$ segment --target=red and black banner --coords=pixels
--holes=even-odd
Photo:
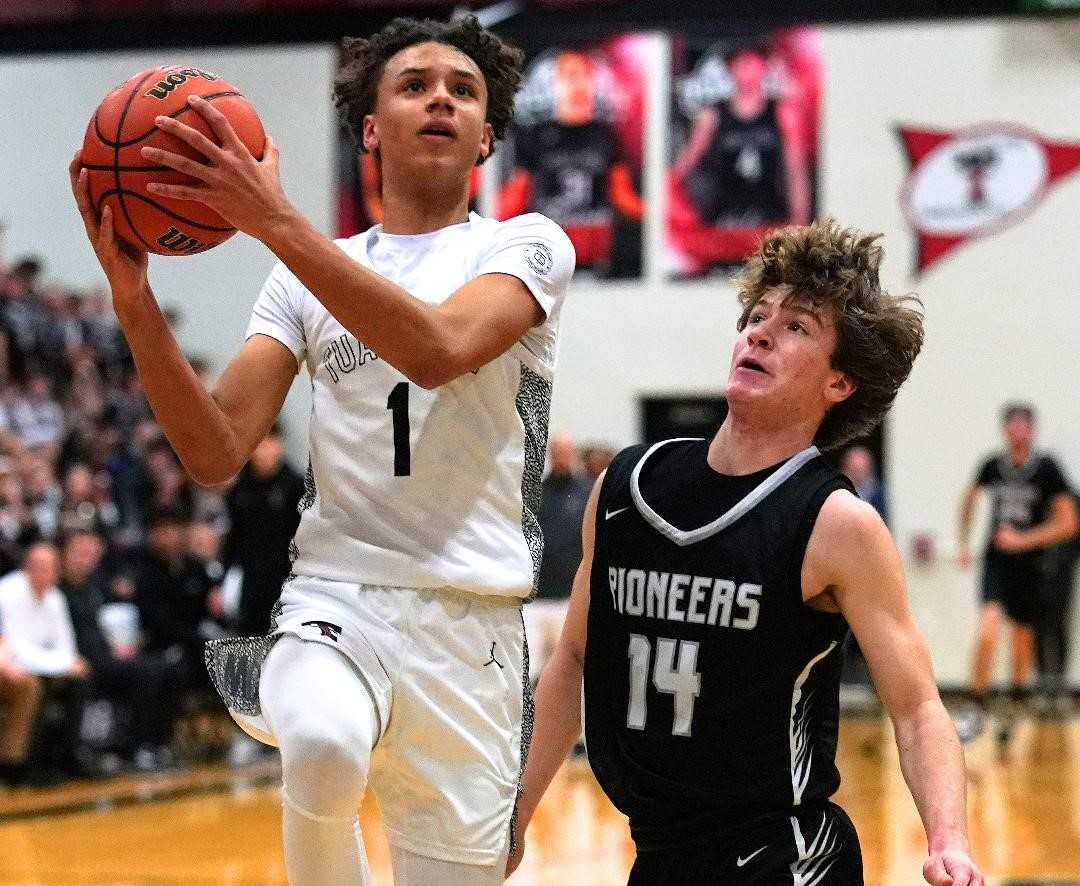
[[[953,132],[901,125],[897,130],[911,166],[901,191],[901,204],[918,237],[916,269],[919,274],[970,240],[988,236],[1020,222],[1036,208],[1050,188],[1064,177],[1080,168],[1080,143],[1051,141],[1029,129],[1015,124],[987,123]]]

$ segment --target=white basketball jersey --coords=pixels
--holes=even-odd
[[[275,266],[255,305],[247,335],[264,334],[282,342],[310,372],[313,388],[307,489],[293,551],[295,573],[358,583],[407,587],[454,587],[478,593],[526,597],[532,592],[542,547],[537,515],[561,306],[574,268],[574,250],[563,230],[542,215],[529,214],[502,223],[471,214],[467,222],[422,235],[386,235],[379,226],[337,243],[350,257],[399,285],[420,300],[437,305],[471,279],[489,273],[510,274],[524,281],[546,317],[497,359],[434,390],[423,390],[350,334],[282,263]]]

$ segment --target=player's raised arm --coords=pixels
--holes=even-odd
[[[215,160],[213,184],[225,193],[214,200],[203,191],[179,185],[152,185],[154,194],[188,200],[197,194],[238,228],[265,243],[344,328],[416,384],[426,388],[438,387],[485,364],[502,353],[545,317],[546,310],[535,290],[513,274],[482,272],[440,305],[427,304],[399,285],[352,259],[286,199],[277,180],[277,151],[270,143],[265,160],[257,162],[243,147],[225,117],[207,102],[193,103],[219,136],[223,147],[215,146],[204,136],[172,119],[158,125]],[[555,225],[546,221],[547,233],[538,241],[546,255],[546,275],[565,287],[573,270],[573,248]],[[159,152],[154,158],[196,176],[203,166]],[[521,242],[523,251],[536,243]]]
[[[515,851],[507,860],[507,877],[516,869],[523,855],[525,831],[545,791],[581,734],[581,692],[586,642],[597,502],[606,472],[598,477],[587,502],[582,525],[582,560],[575,577],[568,612],[560,638],[539,682],[535,707],[535,725],[515,821]]]
[[[505,351],[543,318],[542,311],[523,282],[506,274],[486,274],[468,282],[441,305],[427,305],[401,287],[351,259],[305,220],[283,229],[281,238],[269,241],[270,247],[345,328],[416,384],[426,388],[435,388],[483,365]]]
[[[540,302],[544,295],[510,272],[483,273],[464,285],[440,305],[427,304],[389,280],[355,262],[302,216],[267,233],[264,241],[343,326],[412,381],[425,388],[435,388],[476,369],[501,354],[544,318],[547,307]],[[535,274],[565,288],[573,269],[573,248],[555,224],[545,221],[547,243],[540,239],[541,261]],[[518,247],[522,254],[534,244],[522,238]]]
[[[212,486],[227,480],[237,473],[276,418],[297,370],[296,359],[286,346],[266,336],[253,336],[235,356],[213,392],[207,392],[180,349],[160,309],[147,278],[147,255],[122,244],[115,236],[110,211],[106,208],[100,223],[90,203],[85,172],[76,153],[69,169],[73,192],[89,238],[110,285],[114,309],[133,356],[144,389],[155,416],[186,470],[197,482]]]
[[[934,678],[928,649],[914,621],[908,605],[901,563],[888,530],[874,509],[844,490],[832,494],[823,506],[809,542],[803,570],[804,597],[830,597],[844,615],[866,657],[875,685],[894,726],[901,767],[925,827],[930,853],[923,869],[925,879],[936,886],[982,886],[984,879],[970,857],[966,821],[966,778],[963,754],[954,728],[941,702]]]
[[[966,568],[972,564],[972,556],[970,546],[970,538],[971,526],[979,493],[979,486],[974,484],[966,488],[961,500],[959,511],[957,546],[957,559],[960,565]]]

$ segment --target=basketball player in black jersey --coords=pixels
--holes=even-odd
[[[603,789],[628,819],[638,851],[630,884],[850,886],[863,883],[859,841],[847,814],[828,800],[840,783],[835,763],[841,642],[850,626],[865,654],[877,688],[894,725],[901,766],[923,821],[930,849],[922,875],[936,886],[982,886],[984,879],[970,858],[965,821],[965,769],[959,741],[937,693],[928,652],[909,611],[898,554],[880,517],[819,453],[869,432],[888,409],[922,345],[922,316],[906,300],[882,293],[877,278],[882,249],[870,238],[826,222],[776,231],[749,261],[739,284],[743,310],[726,390],[728,412],[713,440],[675,440],[624,449],[594,486],[584,519],[582,559],[561,641],[539,685],[535,731],[517,819],[523,829],[578,734],[581,684],[589,760]]]
[[[1006,403],[1001,414],[1005,449],[986,458],[964,495],[960,507],[958,560],[965,568],[973,563],[968,541],[979,491],[985,489],[991,494],[991,530],[983,556],[981,613],[972,668],[971,692],[979,712],[973,721],[962,726],[972,737],[983,728],[995,653],[1004,622],[1011,628],[1012,665],[1010,703],[1005,708],[995,737],[1002,746],[1009,741],[1016,708],[1026,695],[1035,649],[1035,628],[1041,614],[1039,603],[1044,583],[1042,556],[1045,549],[1074,537],[1078,527],[1076,507],[1062,471],[1053,457],[1035,449],[1035,408],[1028,403]]]

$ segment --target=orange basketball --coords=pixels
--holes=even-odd
[[[187,103],[188,95],[200,95],[226,116],[239,137],[256,158],[262,159],[266,136],[256,111],[234,86],[207,71],[173,64],[142,71],[108,94],[93,115],[84,138],[81,161],[88,172],[90,197],[99,218],[106,204],[111,206],[115,233],[136,248],[163,255],[191,255],[220,244],[237,231],[203,203],[175,200],[148,193],[148,183],[199,184],[195,179],[163,166],[154,165],[141,156],[142,147],[152,146],[199,160],[205,159],[191,147],[158,128],[153,121],[160,115],[172,116],[218,142],[206,121]]]

